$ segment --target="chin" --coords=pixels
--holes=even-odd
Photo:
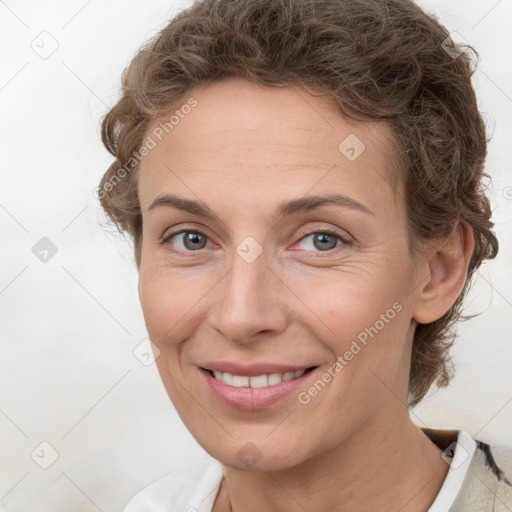
[[[272,441],[267,438],[266,442],[251,441],[241,442],[234,440],[229,444],[225,444],[220,448],[216,442],[215,448],[202,445],[204,449],[214,458],[226,466],[239,471],[276,471],[285,470],[296,466],[307,460],[307,454],[302,452],[304,448],[303,443],[299,443],[298,447],[294,447],[288,443],[282,443],[280,447],[276,447]]]

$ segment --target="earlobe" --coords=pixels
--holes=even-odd
[[[467,271],[474,247],[474,237],[471,227],[463,224],[457,224],[451,234],[441,240],[437,240],[426,267],[427,275],[420,278],[416,302],[413,309],[412,318],[421,324],[431,323],[440,318],[450,309],[463,289],[467,276]]]

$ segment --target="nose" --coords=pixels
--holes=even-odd
[[[265,334],[277,334],[284,330],[287,319],[283,291],[287,289],[277,272],[268,266],[264,253],[259,256],[256,260],[249,263],[234,252],[230,268],[216,287],[212,295],[212,306],[209,312],[209,325],[228,340],[239,343],[251,343]]]

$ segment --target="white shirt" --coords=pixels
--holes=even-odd
[[[223,476],[223,465],[215,459],[211,458],[189,467],[175,471],[155,481],[135,495],[122,512],[211,512],[215,500],[218,493]],[[460,429],[452,460],[446,459],[450,464],[450,468],[439,492],[428,512],[447,512],[454,502],[460,490],[476,448],[476,441],[466,432]]]

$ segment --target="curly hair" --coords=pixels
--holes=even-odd
[[[471,80],[479,55],[471,46],[454,43],[445,27],[409,0],[200,0],[179,13],[138,51],[122,76],[121,97],[102,119],[101,134],[103,143],[115,159],[101,179],[98,195],[104,211],[120,232],[127,232],[133,238],[136,264],[140,268],[142,221],[137,189],[138,156],[150,124],[178,107],[192,88],[232,77],[240,77],[268,87],[300,86],[323,91],[340,113],[353,118],[386,120],[392,131],[397,150],[393,157],[401,164],[390,179],[396,185],[398,178],[404,182],[409,248],[413,256],[425,241],[446,236],[459,224],[472,228],[475,244],[463,289],[450,309],[434,322],[417,325],[414,334],[409,381],[409,406],[413,407],[423,399],[434,382],[439,387],[447,386],[453,375],[453,365],[449,352],[456,338],[453,327],[458,320],[474,317],[462,315],[462,303],[472,283],[472,276],[484,260],[494,258],[498,251],[498,242],[492,230],[491,209],[482,180],[491,178],[483,171],[488,141]]]

